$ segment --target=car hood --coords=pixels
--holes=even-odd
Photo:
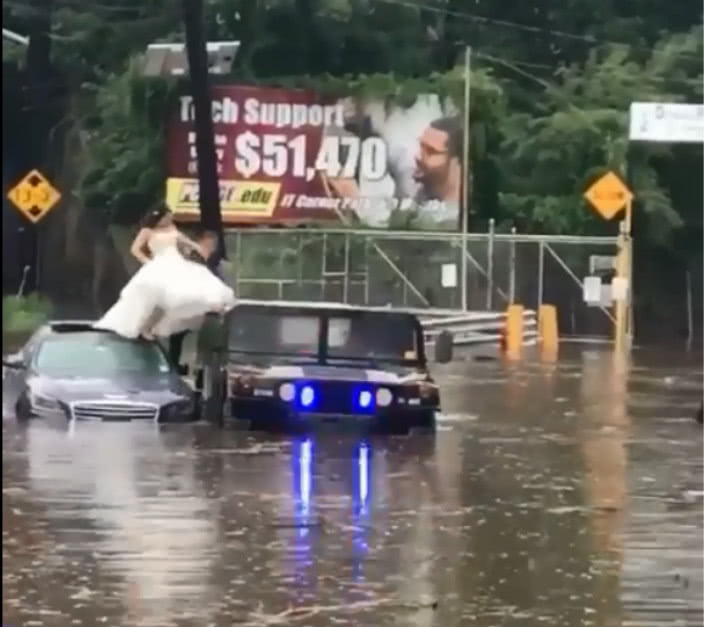
[[[28,379],[28,385],[33,392],[67,403],[79,401],[100,400],[147,402],[163,405],[175,401],[191,397],[192,391],[179,376],[172,373],[163,375],[148,377],[125,374],[109,378],[62,378],[37,375]]]
[[[381,384],[394,384],[403,383],[413,380],[425,380],[426,375],[409,368],[397,367],[391,367],[387,369],[377,369],[361,367],[351,367],[323,366],[317,365],[273,365],[267,368],[258,369],[255,374],[263,378],[282,379],[303,379],[337,381],[367,382]]]

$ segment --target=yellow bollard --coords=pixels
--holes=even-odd
[[[506,315],[506,351],[509,357],[516,358],[520,356],[523,343],[523,313],[524,309],[522,305],[510,305],[507,310]]]
[[[538,338],[541,344],[541,348],[544,355],[551,355],[557,352],[559,343],[559,339],[557,317],[556,307],[553,305],[540,305],[538,312]]]

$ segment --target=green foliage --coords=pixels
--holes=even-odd
[[[637,199],[635,210],[650,241],[661,244],[671,243],[684,222],[700,218],[701,185],[683,185],[678,172],[700,172],[701,147],[690,153],[663,146],[627,144],[628,107],[633,100],[700,102],[702,98],[702,14],[689,3],[651,3],[646,6],[603,0],[545,0],[538,5],[477,0],[470,8],[461,0],[429,5],[366,0],[210,0],[206,3],[206,26],[208,39],[238,39],[242,44],[232,75],[224,81],[314,89],[324,94],[384,97],[405,104],[421,93],[435,92],[462,104],[464,71],[459,65],[465,43],[473,43],[471,114],[472,225],[481,229],[489,218],[524,231],[595,233],[616,230],[587,209],[581,195],[588,184],[608,168],[626,175]],[[137,60],[149,42],[183,40],[180,3],[169,0],[124,0],[118,4],[55,0],[52,21],[52,62],[66,81],[75,110],[70,113],[88,147],[78,196],[88,209],[103,214],[107,221],[130,224],[163,193],[163,136],[175,84],[141,78]],[[3,2],[3,20],[6,26],[27,34],[38,0],[26,2]],[[17,47],[3,44],[3,59],[20,57]]]
[[[147,208],[163,196],[163,164],[165,123],[168,117],[163,113],[171,109],[174,83],[160,80],[147,80],[140,75],[140,59],[136,56],[129,64],[127,70],[120,74],[112,74],[102,86],[94,86],[96,115],[88,127],[91,137],[88,146],[90,168],[86,172],[81,184],[79,195],[87,208],[105,212],[108,221],[123,224],[135,223]]]
[[[26,333],[31,332],[47,321],[50,317],[53,309],[51,302],[41,295],[34,293],[27,296],[4,296],[3,301],[3,333]]]
[[[557,83],[543,83],[536,106],[529,112],[512,112],[505,121],[501,149],[504,186],[501,195],[501,217],[517,223],[521,230],[564,233],[598,233],[604,227],[581,198],[583,192],[598,176],[611,169],[626,175],[637,199],[635,209],[646,217],[648,236],[652,241],[666,243],[683,223],[656,168],[657,163],[671,159],[672,149],[665,145],[628,145],[628,110],[632,101],[653,101],[676,102],[696,98],[702,82],[701,65],[692,64],[690,57],[681,58],[682,53],[701,54],[701,27],[685,35],[666,36],[644,60],[627,46],[609,46],[591,51],[584,62],[561,68],[556,75]],[[691,64],[686,75],[680,68]]]

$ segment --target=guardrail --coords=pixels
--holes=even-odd
[[[466,312],[468,313],[449,316],[425,315],[420,320],[424,330],[426,344],[432,344],[439,333],[446,330],[452,333],[455,346],[499,343],[502,336],[502,331],[506,323],[506,312]],[[523,345],[532,345],[536,343],[538,334],[536,312],[532,310],[523,310]]]
[[[456,310],[388,307],[366,307],[361,308],[371,311],[395,311],[411,313],[417,316],[422,323],[426,343],[432,344],[439,333],[444,330],[453,334],[453,339],[456,346],[499,343],[507,316],[506,312],[472,312],[458,313]],[[281,306],[291,306],[314,309],[327,306],[337,308],[354,310],[360,307],[354,305],[316,301],[287,301],[283,300],[273,301],[250,299],[243,299],[238,302],[244,304],[266,305],[274,307]],[[523,345],[534,345],[537,340],[537,313],[533,310],[523,309]]]

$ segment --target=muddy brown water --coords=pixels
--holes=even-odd
[[[364,439],[353,433],[321,433],[308,438],[276,437],[233,430],[219,431],[203,424],[157,428],[147,424],[79,424],[72,429],[35,422],[24,428],[7,415],[3,422],[3,621],[5,625],[224,626],[238,625],[509,626],[702,626],[702,428],[692,420],[702,394],[701,355],[634,352],[630,365],[617,361],[605,350],[564,348],[557,363],[546,363],[531,354],[521,363],[461,361],[438,370],[445,404],[436,435]]]

